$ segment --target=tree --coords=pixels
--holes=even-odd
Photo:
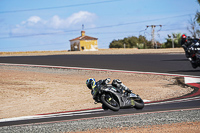
[[[128,42],[129,48],[137,48],[138,38],[134,36],[130,37],[129,36]]]
[[[139,38],[135,37],[136,36],[128,37],[127,37],[121,40],[114,40],[110,43],[109,48],[124,48],[124,43],[126,47],[127,48],[138,48],[140,49],[147,48],[147,47],[146,43],[147,45],[149,41],[147,40],[146,39],[144,36],[140,35]]]
[[[183,34],[179,33],[172,33],[174,37],[173,36],[174,40],[174,47],[181,47],[181,43],[180,45],[181,39],[181,35]],[[166,38],[167,42],[166,41],[162,47],[165,48],[172,48],[172,38]],[[176,39],[175,40],[175,38],[176,38]]]
[[[199,24],[200,24],[200,12],[198,10],[195,16],[196,19]],[[200,6],[200,0],[197,1]]]
[[[196,20],[200,27],[200,12],[198,11],[197,10],[195,17]],[[198,29],[197,28],[196,32],[200,38],[200,30]],[[197,1],[200,6],[200,0],[197,0]]]
[[[109,48],[123,48],[123,45],[120,41],[114,40],[110,43]]]
[[[148,41],[145,37],[145,36],[140,35],[138,39],[140,44],[141,44],[145,45],[143,46],[144,50],[146,48],[151,48],[152,46],[151,45],[151,41]]]
[[[192,37],[197,38],[199,36],[200,38],[199,33],[199,29],[197,29],[197,22],[196,24],[197,20],[196,17],[192,19],[191,17],[189,21],[190,26],[187,27],[187,29],[192,35]]]

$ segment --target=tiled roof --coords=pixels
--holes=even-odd
[[[79,40],[97,40],[99,38],[96,38],[88,36],[82,36],[75,38],[70,40],[70,41]]]

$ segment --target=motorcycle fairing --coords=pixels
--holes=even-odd
[[[121,108],[128,107],[136,105],[135,104],[134,100],[137,99],[138,99],[138,95],[137,95],[133,93],[132,93],[129,95],[125,95],[120,93],[118,90],[111,86],[108,86],[103,89],[104,91],[109,93],[117,98],[118,101]]]

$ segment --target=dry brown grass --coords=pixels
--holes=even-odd
[[[68,52],[65,50],[61,51],[26,51],[22,52],[24,51],[14,52],[0,52],[0,55],[15,55],[28,54],[26,55],[31,54],[48,54],[61,53]]]
[[[97,51],[69,51],[65,50],[59,51],[35,51],[15,52],[0,52],[0,56],[18,56],[41,55],[51,55],[68,54],[98,54],[96,55],[105,54],[145,54],[168,53],[184,53],[184,52],[183,48],[176,48],[158,49],[143,49],[129,48],[125,49],[121,48],[114,48],[110,49],[100,49]]]

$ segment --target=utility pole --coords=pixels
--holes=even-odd
[[[154,48],[155,40],[155,36],[154,31],[155,33],[155,27],[160,26],[161,29],[162,25],[147,25],[147,26],[146,30],[149,26],[150,27],[152,28],[151,37],[152,35],[151,43],[153,48]],[[156,50],[157,48],[157,42],[156,44]]]
[[[154,38],[155,36],[154,35],[155,29],[153,28],[157,27],[155,25],[151,25],[152,29],[152,33],[151,34],[152,38],[151,43],[154,48],[154,42],[155,44]],[[156,48],[157,50],[157,45]]]

